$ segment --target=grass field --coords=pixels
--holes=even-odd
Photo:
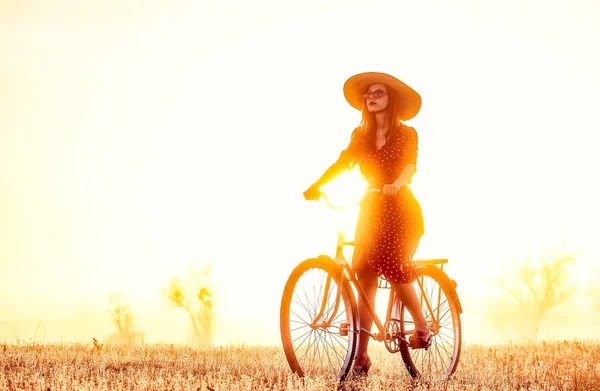
[[[337,384],[323,379],[300,379],[291,374],[281,347],[233,346],[197,349],[172,345],[145,345],[131,348],[99,345],[91,342],[74,344],[38,344],[32,343],[0,344],[0,390],[180,390],[308,390],[315,391],[336,389]],[[377,349],[372,350],[373,367],[367,380],[349,381],[346,385],[348,389],[386,390],[600,390],[600,342],[565,342],[489,346],[465,345],[457,371],[450,382],[430,386],[412,382],[398,354],[393,355]]]

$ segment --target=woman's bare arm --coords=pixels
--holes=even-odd
[[[305,198],[308,200],[314,199],[318,199],[320,194],[318,188],[327,183],[339,175],[346,170],[347,166],[338,160],[338,161],[333,164],[322,174],[318,180],[307,189],[304,193]]]
[[[407,184],[416,171],[416,164],[407,164],[402,171],[398,178],[391,184],[387,184],[383,186],[383,195],[396,195],[401,187]]]

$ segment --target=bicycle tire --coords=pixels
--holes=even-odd
[[[418,278],[421,282],[425,293],[435,313],[439,305],[440,311],[435,322],[427,308],[417,281],[414,284],[417,295],[422,304],[422,309],[434,334],[432,338],[432,345],[426,349],[412,349],[406,344],[401,344],[400,351],[407,369],[411,376],[429,382],[436,382],[448,380],[457,368],[461,352],[462,332],[460,315],[462,311],[455,288],[455,284],[440,268],[433,266],[425,266],[417,268]],[[400,314],[400,322],[401,334],[407,339],[413,327],[412,318],[405,306],[401,303]]]
[[[331,277],[330,288],[327,296],[326,309],[319,320],[322,321],[329,318],[335,306],[337,288],[340,284],[342,269],[327,256],[302,261],[291,273],[284,288],[280,311],[280,329],[285,355],[292,371],[301,377],[334,377],[341,381],[345,379],[351,367],[358,341],[359,325],[356,301],[350,284],[345,277],[341,285],[340,303],[333,322],[327,329],[310,327],[321,308],[324,297],[327,278]],[[347,329],[343,324],[347,323]]]

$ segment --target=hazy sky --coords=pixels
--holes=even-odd
[[[417,256],[450,258],[449,273],[457,279],[465,302],[465,341],[485,341],[475,309],[499,263],[542,253],[564,242],[567,248],[581,251],[576,275],[583,283],[600,257],[597,223],[600,219],[597,146],[600,70],[600,3],[593,1],[420,1],[251,1],[55,1],[0,2],[0,297],[0,339],[31,338],[42,321],[48,339],[105,337],[113,330],[106,312],[108,292],[124,291],[149,341],[184,341],[187,336],[187,318],[165,304],[160,292],[170,277],[185,272],[186,264],[212,262],[218,305],[217,342],[279,343],[278,322],[279,302],[286,277],[300,260],[334,250],[336,218],[322,205],[303,201],[302,192],[340,155],[361,115],[343,99],[342,85],[350,75],[368,70],[391,73],[417,90],[424,100],[420,114],[409,123],[419,132],[418,171],[411,185],[424,210],[426,230]]]

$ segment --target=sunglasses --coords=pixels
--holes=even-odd
[[[370,92],[367,91],[364,95],[363,93],[363,98],[366,100],[371,100],[378,99],[385,95],[386,93],[385,91],[381,89],[377,89],[377,90]]]

